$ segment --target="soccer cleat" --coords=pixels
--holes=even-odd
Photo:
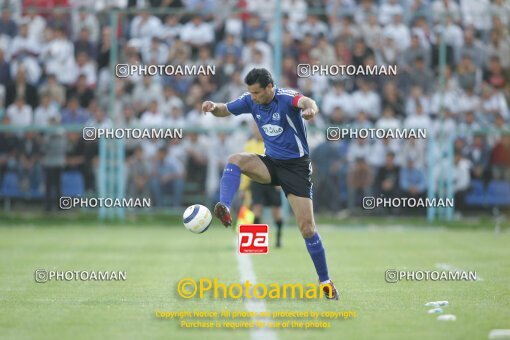
[[[219,202],[215,205],[214,209],[214,213],[215,215],[221,222],[225,227],[230,227],[232,224],[232,218],[228,207],[224,204],[220,202]]]
[[[323,290],[324,296],[328,299],[334,300],[338,300],[339,298],[339,294],[334,285],[331,279],[327,281],[322,283],[320,283],[321,287]]]

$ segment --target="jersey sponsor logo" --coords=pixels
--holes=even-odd
[[[270,124],[266,124],[262,126],[263,131],[264,129],[265,134],[271,137],[277,136],[281,134],[283,132],[283,128],[280,126]]]
[[[256,117],[259,121],[261,119],[261,115],[257,114]]]
[[[273,113],[272,118],[274,120],[280,120],[280,114],[278,112],[274,112],[276,113]]]
[[[269,234],[269,225],[251,224],[244,224],[239,226],[238,243],[238,248],[240,253],[246,253],[267,254],[269,249],[269,242],[268,238]]]

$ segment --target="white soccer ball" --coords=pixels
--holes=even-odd
[[[211,223],[212,219],[212,215],[209,209],[202,205],[196,204],[188,207],[185,211],[183,215],[183,222],[185,227],[190,231],[194,233],[202,233],[206,231],[209,227]]]

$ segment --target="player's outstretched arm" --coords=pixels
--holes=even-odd
[[[318,107],[315,101],[309,97],[303,96],[298,101],[297,106],[302,109],[302,111],[301,116],[306,120],[308,120],[314,117],[319,111]]]
[[[211,112],[214,116],[219,117],[225,117],[230,115],[231,113],[227,110],[226,105],[227,104],[221,103],[216,103],[209,101],[205,101],[202,105],[202,110],[204,113],[209,112]]]

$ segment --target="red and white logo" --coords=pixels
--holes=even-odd
[[[260,254],[267,254],[269,249],[268,245],[269,245],[268,237],[269,233],[269,226],[264,224],[244,224],[239,227],[238,239],[239,253]]]

